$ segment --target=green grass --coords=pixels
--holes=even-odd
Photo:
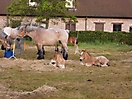
[[[43,85],[48,85],[57,88],[57,92],[52,92],[38,96],[32,96],[27,99],[131,99],[132,97],[132,67],[131,62],[132,64],[131,58],[132,60],[132,46],[118,44],[114,43],[104,44],[91,44],[79,43],[79,50],[83,49],[87,49],[91,54],[95,56],[98,55],[103,55],[107,57],[111,62],[111,66],[109,67],[86,67],[79,64],[70,63],[66,63],[67,68],[72,68],[72,70],[65,70],[67,69],[59,70],[54,70],[48,71],[38,72],[34,70],[30,70],[30,66],[29,65],[29,70],[22,70],[20,66],[9,68],[4,69],[4,71],[0,73],[0,83],[4,84],[5,86],[14,90],[31,91],[32,91]],[[19,57],[31,60],[36,59],[36,49],[27,49],[25,53],[28,57],[22,56],[24,55],[20,56]],[[74,54],[74,48],[73,46],[69,46],[69,50],[73,48],[73,52],[69,52],[69,59],[76,62],[79,61],[79,54]],[[47,59],[51,59],[52,55],[52,52],[47,51],[45,57]],[[126,59],[130,59],[130,61],[122,61]],[[2,56],[2,50],[0,55]]]

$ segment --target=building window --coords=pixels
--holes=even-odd
[[[129,29],[129,32],[132,32],[132,25]]]
[[[74,23],[66,23],[66,25],[65,29],[67,29],[71,31],[76,31],[76,24]]]
[[[113,23],[113,31],[122,31],[122,23]]]
[[[66,2],[66,7],[69,8],[75,8],[75,0],[66,0],[67,4]]]
[[[34,0],[29,0],[29,6],[37,6],[37,2],[34,2]]]
[[[95,23],[95,31],[104,31],[104,23]]]

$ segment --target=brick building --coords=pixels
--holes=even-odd
[[[77,18],[78,22],[74,23],[65,23],[61,21],[55,20],[56,21],[59,23],[55,25],[51,21],[55,19],[50,19],[49,27],[57,27],[71,30],[76,31],[85,31],[83,30],[93,31],[100,30],[108,32],[118,31],[122,31],[129,32],[132,28],[132,10],[131,12],[132,6],[132,0],[126,0],[128,1],[122,0],[66,0],[69,1],[71,4],[72,5],[67,7],[69,7],[69,13],[70,13],[74,14]],[[0,11],[0,28],[4,27],[7,24],[4,24],[8,21],[6,7],[11,4],[14,0],[1,0],[0,3],[1,8]],[[31,17],[27,17],[28,20],[32,19],[35,23],[35,18]],[[73,3],[72,1],[74,1],[74,5]],[[31,2],[32,4],[31,0],[29,0]]]

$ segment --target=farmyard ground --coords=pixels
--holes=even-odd
[[[98,99],[131,99],[132,97],[131,93],[132,91],[132,64],[132,46],[127,49],[122,48],[118,47],[112,46],[112,49],[110,49],[106,46],[102,47],[89,47],[79,48],[82,49],[87,49],[91,54],[95,56],[100,55],[104,55],[108,58],[109,58],[111,62],[111,66],[109,67],[89,67],[81,66],[79,60],[79,54],[74,54],[74,48],[72,47],[69,48],[69,60],[66,61],[66,68],[64,69],[55,68],[48,64],[49,63],[53,53],[53,47],[46,47],[46,52],[45,59],[43,60],[36,60],[36,48],[34,47],[28,47],[26,51],[25,50],[25,55],[19,55],[17,56],[17,60],[11,59],[7,59],[3,58],[3,51],[1,51],[0,56],[0,99],[48,99],[46,98],[53,99]]]

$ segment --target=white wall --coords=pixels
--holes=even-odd
[[[95,22],[100,22],[102,23],[103,21],[104,25],[104,31],[109,32],[113,32],[113,24],[111,23],[123,23],[122,26],[122,31],[126,32],[130,32],[129,31],[130,26],[132,26],[132,19],[122,19],[106,18],[87,18],[87,21],[86,18],[78,18],[78,22],[76,24],[76,30],[79,31],[83,31],[84,29],[84,32],[86,27],[86,30],[93,31],[95,31]],[[65,29],[65,23],[58,18],[59,19],[50,19],[49,28],[54,28],[52,27],[59,28]],[[0,28],[3,28],[5,25],[7,21],[7,17],[5,16],[0,16]],[[23,23],[27,23],[25,22],[27,21],[31,22],[32,20],[32,23],[35,23],[36,18],[30,17],[26,17],[28,18],[25,18]]]

